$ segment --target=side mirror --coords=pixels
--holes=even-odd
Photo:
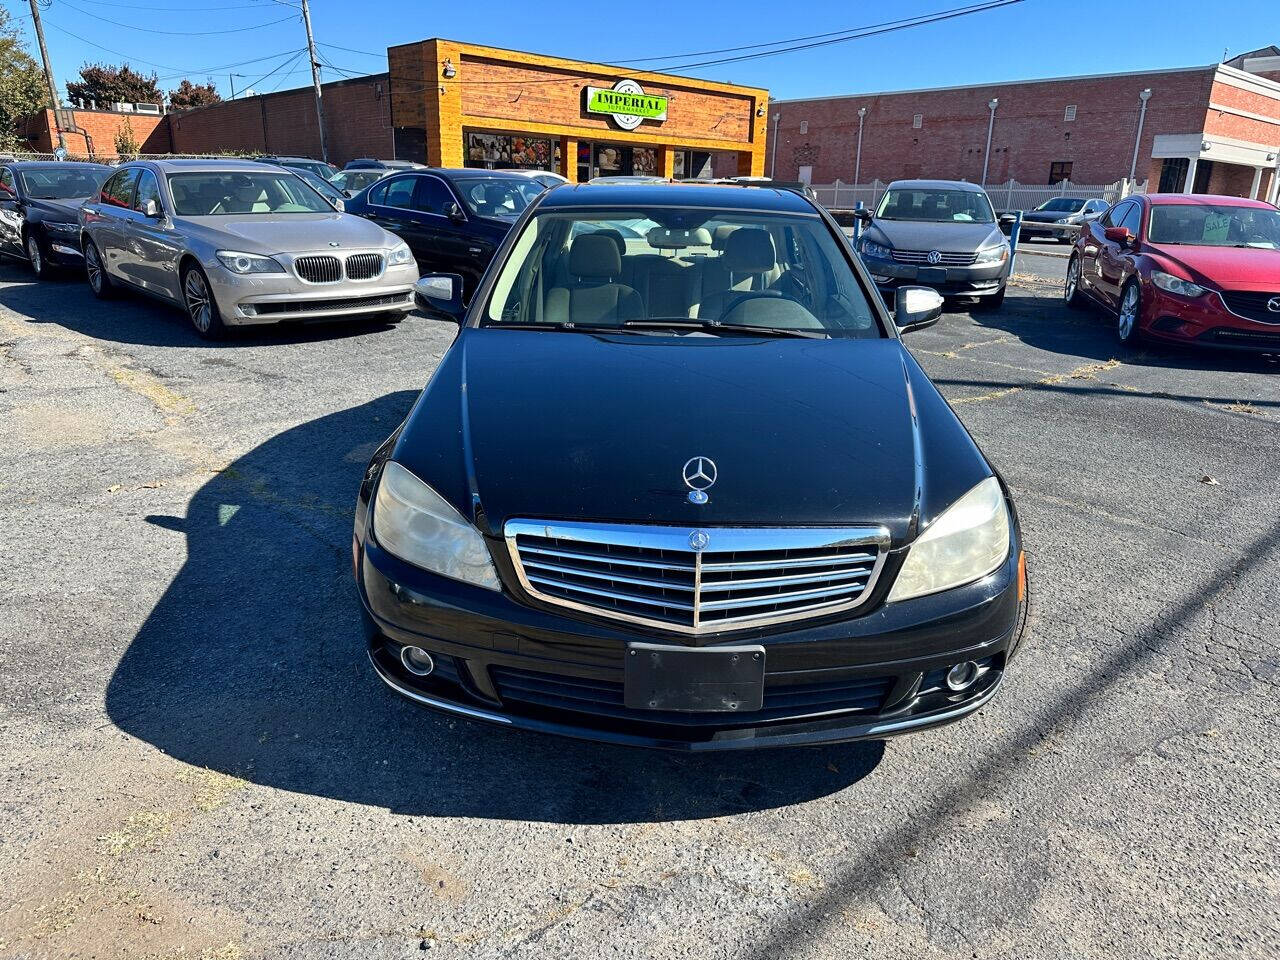
[[[445,205],[445,213],[448,218],[455,223],[464,221],[465,217],[461,208],[456,202],[452,201]]]
[[[331,202],[335,209],[340,212],[345,212],[345,202],[339,198],[334,198]]]
[[[873,215],[871,210],[867,208],[856,208],[853,212],[853,216],[858,220],[865,224],[869,224],[873,220]]]
[[[1126,227],[1118,226],[1105,228],[1104,233],[1106,240],[1120,244],[1122,246],[1127,246],[1133,241],[1133,235]]]
[[[928,287],[916,286],[904,286],[897,289],[895,300],[895,323],[899,333],[922,329],[936,323],[942,317],[944,298],[936,291]]]
[[[145,201],[142,209],[143,215],[149,219],[158,219],[162,216],[163,212],[157,201],[153,198]]]
[[[419,306],[430,314],[443,317],[461,323],[465,314],[465,307],[463,303],[463,280],[460,275],[449,273],[434,273],[422,276],[415,284],[415,298]]]
[[[1001,226],[1012,226],[1017,220],[1016,214],[1010,213],[999,214],[998,221]]]
[[[360,192],[355,189],[348,189],[343,192],[349,198],[353,198]]]

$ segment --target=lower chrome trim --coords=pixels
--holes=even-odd
[[[370,662],[380,679],[389,687],[407,698],[427,706],[455,714],[505,725],[513,725],[513,719],[500,713],[470,707],[424,694],[405,686],[384,672],[370,652]]]

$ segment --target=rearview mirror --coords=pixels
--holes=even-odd
[[[418,305],[430,314],[443,317],[460,323],[465,315],[465,308],[463,302],[463,281],[461,275],[449,273],[426,274],[415,283],[415,297]]]
[[[904,286],[897,289],[895,299],[895,324],[900,334],[906,332],[925,328],[934,324],[940,319],[943,311],[943,297],[936,291],[928,287],[916,286]]]

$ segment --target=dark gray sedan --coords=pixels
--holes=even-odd
[[[1046,201],[1030,211],[1024,212],[1020,234],[1023,239],[1049,238],[1061,241],[1072,241],[1079,236],[1079,226],[1091,221],[1108,209],[1111,204],[1100,198],[1092,198],[1059,196]]]
[[[873,213],[865,213],[862,218],[866,224],[858,249],[877,286],[885,293],[903,285],[925,285],[946,296],[977,296],[983,306],[997,307],[1002,303],[1010,267],[1010,249],[985,190],[974,184],[960,181],[914,180],[892,182]]]

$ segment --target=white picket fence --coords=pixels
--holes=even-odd
[[[986,190],[998,211],[1029,210],[1054,197],[1070,195],[1089,199],[1100,198],[1112,203],[1133,193],[1146,193],[1147,181],[1139,183],[1123,179],[1110,184],[1096,185],[1074,183],[1066,180],[1054,185],[1023,184],[1011,179],[1003,183],[987,185]],[[877,180],[864,184],[845,183],[838,180],[831,184],[812,186],[818,201],[830,209],[850,210],[860,202],[866,207],[875,208],[889,183]]]

